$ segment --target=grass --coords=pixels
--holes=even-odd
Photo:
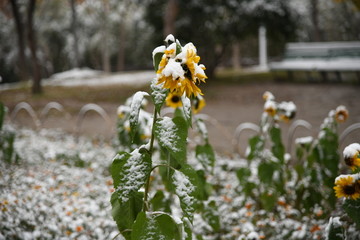
[[[120,86],[75,87],[45,86],[43,88],[43,93],[39,95],[32,95],[30,87],[23,87],[2,91],[0,97],[0,101],[10,108],[12,108],[20,102],[24,101],[32,105],[35,110],[42,108],[49,102],[53,101],[61,103],[67,108],[69,112],[77,111],[79,105],[83,105],[90,102],[99,104],[100,103],[109,103],[118,104],[123,102],[138,90],[145,90],[136,88]]]

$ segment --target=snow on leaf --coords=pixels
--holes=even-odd
[[[140,153],[139,149],[135,149],[132,153],[128,154],[118,154],[114,159],[111,169],[114,181],[114,184],[119,195],[120,202],[126,202],[130,196],[137,192],[145,183],[147,178],[150,173],[151,169],[151,162],[150,157],[147,152]],[[121,166],[116,169],[114,164],[118,164]],[[119,170],[118,175],[113,169]]]
[[[159,113],[162,106],[168,94],[168,89],[164,89],[163,87],[163,83],[161,84],[157,84],[157,80],[155,77],[151,83],[151,96],[152,98],[157,112]]]
[[[196,190],[197,181],[196,183],[196,172],[188,165],[184,164],[180,170],[181,171],[175,171],[172,177],[172,179],[175,190],[176,195],[179,197],[180,201],[180,205],[183,211],[185,217],[187,217],[191,222],[193,219],[193,214],[195,210],[195,206],[196,202],[195,200]]]
[[[132,138],[134,137],[137,130],[139,117],[139,113],[141,108],[141,104],[145,96],[149,96],[149,94],[145,92],[141,91],[138,92],[134,94],[130,108],[130,118],[129,118],[131,130],[131,134]]]
[[[164,117],[157,120],[155,124],[155,135],[161,147],[166,148],[174,158],[180,162],[184,162],[186,155],[186,146],[187,130],[187,126],[185,120],[181,117],[176,117],[172,119],[168,117]]]
[[[191,126],[192,124],[192,117],[191,112],[192,114],[191,107],[191,102],[189,98],[184,95],[182,98],[183,110],[184,116],[186,120],[186,121],[188,124],[188,126]]]

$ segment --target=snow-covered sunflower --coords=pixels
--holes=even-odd
[[[351,198],[355,200],[360,197],[360,189],[359,180],[355,179],[353,175],[341,175],[335,179],[335,186],[334,188],[336,197],[339,198],[343,197],[347,198]]]
[[[264,107],[264,111],[269,115],[273,117],[273,115],[274,117],[277,111],[277,107],[275,102],[271,100],[269,100],[265,102]]]
[[[153,52],[153,56],[155,56],[159,53],[163,53],[160,61],[157,67],[157,84],[163,84],[163,88],[169,89],[172,92],[182,95],[185,93],[187,97],[202,95],[201,89],[197,86],[202,82],[204,82],[207,77],[204,71],[206,69],[204,65],[199,64],[200,58],[197,54],[196,48],[191,42],[182,47],[176,39],[171,34],[166,38],[166,42],[172,42],[167,48],[164,46],[157,47]]]
[[[335,111],[335,120],[340,123],[343,122],[345,122],[347,119],[349,114],[347,109],[345,108],[347,107],[340,105],[342,106],[338,106]]]
[[[343,152],[344,160],[347,166],[348,166],[353,170],[354,170],[358,167],[360,167],[360,144],[356,143],[355,143],[348,145]]]
[[[170,92],[167,97],[166,100],[166,105],[173,108],[177,108],[182,106],[182,103],[181,96],[183,96],[175,92]]]
[[[193,103],[194,103],[193,106],[193,110],[195,114],[199,113],[206,105],[205,99],[202,96],[198,95],[198,96],[194,98]]]

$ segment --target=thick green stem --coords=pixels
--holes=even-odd
[[[152,133],[150,143],[149,152],[151,161],[152,163],[153,148],[155,136],[155,128],[154,128],[157,118],[157,112],[155,107],[154,110],[154,114],[152,128]],[[147,206],[148,198],[148,194],[150,186],[150,181],[151,171],[147,179],[145,186],[144,198],[143,209],[144,213],[146,211],[148,211],[148,204]]]

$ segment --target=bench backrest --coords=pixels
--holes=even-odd
[[[304,58],[336,58],[343,57],[360,58],[360,42],[316,42],[312,43],[288,43],[286,46],[285,55],[285,59]]]

